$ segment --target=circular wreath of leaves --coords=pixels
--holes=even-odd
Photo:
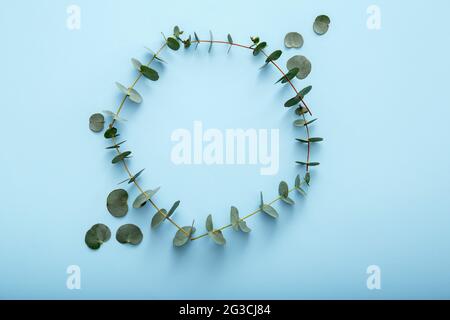
[[[156,228],[166,221],[170,223],[177,229],[173,242],[174,247],[181,247],[192,241],[207,237],[211,238],[217,245],[224,245],[226,241],[222,231],[230,228],[237,232],[249,233],[251,229],[247,226],[247,219],[259,213],[263,213],[275,219],[280,216],[273,206],[276,202],[281,201],[289,205],[295,205],[294,201],[290,197],[291,192],[299,192],[302,196],[306,195],[304,188],[310,185],[311,179],[310,169],[320,164],[311,160],[311,145],[324,140],[310,135],[310,127],[317,119],[310,118],[313,114],[304,99],[313,87],[309,86],[299,91],[294,85],[292,80],[297,76],[302,79],[301,75],[305,70],[293,66],[286,74],[276,62],[282,55],[282,50],[276,50],[269,54],[266,53],[267,43],[262,41],[257,37],[251,37],[251,45],[236,44],[229,33],[226,41],[214,40],[210,30],[210,40],[201,40],[194,31],[194,37],[181,38],[184,32],[175,25],[172,36],[166,37],[163,33],[164,43],[156,53],[148,49],[151,53],[151,57],[147,64],[143,64],[136,59],[132,59],[132,63],[139,73],[136,79],[129,87],[116,83],[119,90],[123,93],[123,98],[116,112],[104,111],[112,119],[103,136],[113,143],[105,149],[112,150],[116,153],[111,163],[122,165],[128,177],[120,183],[134,184],[140,193],[133,203],[133,208],[138,209],[144,207],[148,202],[156,211],[151,222],[151,228]],[[195,44],[195,50],[201,42],[209,45],[208,53],[215,44],[228,45],[228,53],[233,46],[250,50],[255,57],[261,55],[265,56],[265,62],[261,69],[271,64],[281,73],[281,77],[276,83],[286,84],[290,86],[296,95],[284,103],[284,107],[289,108],[296,106],[295,113],[299,118],[294,121],[294,126],[305,128],[306,138],[295,139],[307,147],[306,160],[295,162],[305,168],[303,177],[296,175],[293,188],[289,188],[288,183],[283,180],[278,186],[278,197],[269,202],[265,202],[261,191],[259,208],[241,218],[238,208],[232,206],[230,210],[230,223],[218,228],[214,227],[212,215],[208,216],[205,225],[206,231],[200,235],[194,236],[196,230],[194,226],[195,220],[188,226],[181,226],[172,218],[181,201],[176,201],[168,211],[158,206],[153,198],[160,189],[146,190],[140,185],[138,180],[145,169],[133,174],[127,163],[132,151],[121,151],[125,141],[118,141],[119,134],[115,123],[123,121],[120,114],[128,100],[139,105],[143,100],[141,96],[134,88],[142,77],[156,82],[159,78],[158,72],[150,67],[153,62],[165,62],[160,56],[161,52],[167,48],[176,51],[183,45],[186,50]],[[128,211],[128,194],[126,190],[119,189],[111,192],[107,199],[107,209],[115,217],[124,217]],[[97,249],[110,238],[110,231],[105,225],[99,224],[91,228],[88,232],[85,239],[87,245],[92,249]],[[136,225],[124,225],[117,231],[116,238],[119,242],[137,245],[142,241],[142,234]],[[97,132],[103,131],[105,121],[102,114],[97,113],[90,117],[90,127],[92,131]]]

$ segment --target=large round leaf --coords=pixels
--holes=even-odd
[[[315,20],[313,27],[314,32],[319,35],[323,35],[328,32],[330,22],[331,22],[329,17],[325,15],[319,15]]]
[[[102,224],[96,224],[89,230],[87,232],[85,236],[85,242],[88,247],[94,250],[96,250],[100,248],[102,244],[106,242],[111,238],[111,234],[110,230],[106,225]]]
[[[107,208],[110,213],[115,217],[123,217],[127,214],[128,210],[128,194],[126,190],[120,189],[118,189],[113,191],[108,195],[107,200]]]
[[[305,56],[300,55],[296,55],[291,58],[287,61],[287,69],[292,70],[290,69],[298,68],[299,70],[296,76],[297,78],[301,79],[305,79],[310,73],[312,68],[311,63]]]
[[[168,37],[166,41],[167,44],[169,48],[176,51],[180,48],[180,44],[179,43],[176,39],[172,37]]]
[[[116,237],[117,241],[123,244],[129,244],[136,245],[140,244],[143,238],[143,235],[140,229],[135,225],[131,224],[127,224],[122,226],[117,230]]]
[[[289,48],[300,48],[303,46],[304,42],[302,35],[296,32],[290,32],[286,34],[284,42],[286,47]]]
[[[104,116],[103,115],[99,113],[92,114],[89,120],[89,126],[90,130],[97,133],[103,131],[105,122]]]

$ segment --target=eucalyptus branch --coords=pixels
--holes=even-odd
[[[151,223],[152,228],[156,228],[167,219],[178,230],[172,243],[176,246],[183,246],[188,242],[200,239],[208,236],[221,246],[226,242],[221,231],[231,228],[246,233],[252,231],[245,222],[250,218],[259,213],[264,213],[274,218],[279,217],[278,212],[271,206],[280,200],[292,206],[295,202],[288,196],[295,190],[304,195],[303,184],[310,185],[310,167],[318,165],[318,163],[310,162],[311,144],[322,141],[322,138],[311,138],[309,125],[318,119],[307,121],[305,113],[313,114],[304,100],[305,95],[310,92],[311,86],[298,91],[292,81],[299,71],[297,67],[285,73],[275,61],[282,55],[281,50],[274,51],[269,56],[264,50],[268,43],[260,41],[259,37],[251,37],[252,45],[247,45],[235,43],[229,34],[226,41],[214,40],[210,30],[210,40],[201,40],[194,31],[194,41],[191,36],[185,39],[180,38],[183,33],[177,25],[172,36],[166,37],[163,33],[164,43],[152,57],[146,65],[142,65],[138,60],[132,59],[133,64],[140,73],[129,88],[117,83],[118,88],[124,95],[115,114],[111,112],[112,120],[103,136],[108,139],[114,144],[106,149],[115,149],[117,155],[112,159],[113,164],[121,163],[128,176],[124,182],[133,183],[140,193],[133,203],[133,208],[141,208],[148,202],[157,212],[153,217]],[[117,142],[117,128],[114,127],[127,100],[138,104],[142,102],[142,97],[134,88],[143,76],[152,81],[156,81],[160,78],[158,72],[149,66],[156,60],[163,61],[158,55],[167,47],[177,52],[182,42],[187,50],[192,44],[208,43],[210,52],[213,44],[223,44],[229,46],[228,51],[233,47],[241,47],[252,51],[255,57],[261,52],[266,58],[264,67],[270,63],[283,75],[277,82],[288,83],[296,95],[285,103],[285,107],[299,106],[295,112],[302,118],[294,122],[295,126],[305,128],[306,138],[296,140],[307,145],[307,151],[306,162],[296,162],[306,167],[305,176],[302,181],[299,175],[295,178],[295,188],[289,189],[288,184],[282,180],[279,186],[279,196],[268,203],[264,202],[262,192],[260,208],[241,218],[237,208],[231,206],[230,219],[231,223],[219,228],[214,228],[211,214],[206,221],[207,232],[195,237],[191,237],[195,231],[194,222],[189,226],[182,227],[171,217],[181,202],[177,200],[168,211],[159,207],[152,198],[160,189],[144,191],[138,181],[138,177],[142,174],[143,170],[133,175],[127,164],[131,151],[122,152],[120,148],[125,141]],[[107,208],[113,216],[120,217],[126,215],[128,208],[128,193],[121,188],[110,193],[107,200]],[[88,246],[94,249],[98,248],[110,235],[109,229],[103,225],[95,225],[86,235],[86,242]],[[142,234],[137,226],[131,225],[125,225],[120,228],[116,236],[119,242],[137,244],[142,240]],[[90,118],[93,131],[100,132],[104,123],[102,115],[96,114]]]

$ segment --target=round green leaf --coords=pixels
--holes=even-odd
[[[160,187],[159,187],[154,190],[148,190],[144,192],[146,193],[141,193],[135,200],[133,204],[133,208],[138,209],[144,206],[148,200],[152,198],[160,189]]]
[[[239,223],[239,227],[242,232],[247,233],[251,232],[251,230],[247,225],[246,221],[240,221]]]
[[[329,17],[325,15],[319,15],[315,20],[313,27],[314,32],[319,35],[323,35],[328,32],[330,22],[331,22]]]
[[[286,47],[289,48],[300,48],[303,46],[304,42],[302,35],[296,32],[290,32],[286,34],[284,41]]]
[[[176,39],[172,37],[168,37],[166,41],[167,44],[169,48],[175,51],[176,51],[180,48],[180,44],[179,43]]]
[[[162,209],[156,213],[153,217],[151,223],[151,228],[156,228],[165,220],[167,215],[167,211],[164,209]]]
[[[267,43],[266,42],[262,42],[258,44],[253,51],[253,55],[256,56],[267,46]]]
[[[124,160],[130,156],[131,154],[131,152],[130,151],[126,151],[122,153],[121,153],[115,157],[113,158],[112,163],[115,164],[116,164]]]
[[[127,88],[121,84],[117,82],[116,81],[116,85],[121,92],[129,97],[130,100],[135,103],[139,104],[142,102],[142,98],[140,94],[134,89],[130,88]]]
[[[288,184],[286,182],[282,181],[279,186],[279,195],[284,198],[288,197],[289,193],[289,191]]]
[[[114,127],[107,129],[104,134],[104,137],[107,139],[111,139],[118,136],[117,133],[117,129]]]
[[[103,115],[99,113],[94,113],[96,114],[91,115],[89,121],[89,126],[90,130],[97,133],[103,131],[105,122],[104,116]]]
[[[143,238],[143,235],[140,229],[135,225],[131,224],[127,224],[122,226],[117,230],[116,237],[117,241],[123,244],[129,244],[136,245],[140,244]]]
[[[102,244],[106,242],[110,239],[111,235],[110,229],[105,225],[103,224],[96,224],[89,230],[87,232],[85,236],[85,242],[88,247],[94,250],[96,250],[100,248]]]
[[[152,81],[156,81],[159,79],[159,75],[157,71],[149,67],[143,65],[140,69],[141,73],[147,78]]]
[[[267,57],[267,58],[265,62],[268,63],[272,61],[274,61],[280,58],[282,54],[282,51],[281,50],[277,50],[273,52]]]
[[[230,221],[232,225],[232,228],[236,231],[240,230],[239,229],[239,221],[240,221],[238,209],[236,207],[232,206],[231,208],[230,215]]]
[[[299,69],[298,73],[296,74],[297,78],[301,79],[305,79],[310,73],[312,68],[311,62],[304,56],[300,55],[296,55],[291,58],[287,61],[287,69],[290,70],[297,68]]]
[[[107,208],[111,215],[115,217],[123,217],[127,214],[128,210],[128,194],[126,190],[120,189],[118,189],[113,191],[108,195],[107,200]]]
[[[173,245],[176,247],[180,247],[185,245],[189,240],[192,234],[194,234],[196,230],[195,227],[190,226],[182,227],[182,229],[185,231],[178,230],[173,240]],[[188,236],[184,233],[186,233],[190,236]]]
[[[206,222],[206,230],[209,232],[213,231],[213,226],[212,215],[210,215],[212,214],[208,215]]]
[[[221,245],[225,245],[226,243],[226,241],[224,237],[222,232],[218,230],[217,231],[211,232],[208,233],[208,234],[210,237],[216,244]]]
[[[263,205],[262,207],[262,211],[273,218],[278,218],[278,213],[272,206],[268,205]]]

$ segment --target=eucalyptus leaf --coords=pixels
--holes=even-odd
[[[307,94],[312,90],[312,86],[308,86],[304,88],[297,94],[297,95],[289,100],[285,103],[285,107],[291,107],[300,103]],[[308,112],[306,108],[304,109],[306,109],[304,113]]]
[[[115,157],[113,158],[112,163],[115,164],[116,164],[126,159],[130,156],[132,152],[130,151],[126,151],[124,152],[119,154]]]
[[[100,248],[102,244],[108,241],[111,237],[111,232],[109,228],[105,225],[103,224],[97,224],[93,226],[87,231],[87,232],[85,236],[85,242],[88,247],[93,250],[96,250]]]
[[[251,230],[247,225],[246,221],[241,220],[239,223],[239,227],[242,232],[247,233],[251,232]]]
[[[308,162],[310,163],[300,161],[296,161],[296,163],[301,165],[313,167],[311,166],[318,166],[321,164],[318,162]]]
[[[173,240],[173,245],[176,247],[181,247],[188,243],[192,235],[193,234],[194,234],[196,230],[195,227],[191,226],[186,226],[181,228],[181,229],[185,231],[178,230]],[[188,237],[186,234],[186,233],[189,235]]]
[[[117,133],[117,129],[114,127],[110,127],[112,128],[107,129],[104,134],[104,136],[106,139],[110,139],[114,138],[118,136]]]
[[[180,46],[179,42],[175,38],[171,37],[168,37],[166,40],[167,46],[171,49],[175,51],[179,50]]]
[[[228,49],[227,53],[229,53],[233,45],[233,40],[231,35],[229,33],[227,36],[228,42],[230,45]]]
[[[118,143],[117,143],[114,145],[110,146],[104,149],[108,149],[108,150],[120,148],[120,146],[126,142],[126,140],[123,141]]]
[[[165,220],[167,215],[167,211],[164,209],[160,209],[153,217],[151,223],[151,228],[155,229]]]
[[[213,45],[213,40],[214,42],[213,38],[213,34],[211,30],[209,31],[210,35],[210,43],[208,51],[208,53],[210,53],[212,49]]]
[[[286,65],[288,70],[291,70],[297,67],[299,71],[297,72],[296,77],[300,79],[304,79],[310,74],[312,67],[311,63],[305,56],[301,55],[298,55],[294,56],[288,60]]]
[[[281,82],[282,84],[286,83],[290,81],[296,76],[299,71],[299,69],[298,68],[294,68],[290,70],[282,77],[275,83],[277,83]]]
[[[147,47],[144,48],[147,50],[151,53],[153,59],[154,59],[160,62],[165,63],[165,61],[159,57],[158,56],[154,51]]]
[[[288,48],[300,48],[303,46],[304,42],[302,35],[297,32],[290,32],[286,34],[284,41],[285,46]]]
[[[111,215],[118,218],[123,217],[127,214],[128,210],[128,192],[122,189],[118,189],[113,191],[108,195],[107,200],[107,208]]]
[[[132,58],[131,60],[132,64],[136,70],[140,72],[141,70],[142,64],[138,59]]]
[[[297,108],[296,107],[295,113],[296,115],[301,116],[307,113],[308,113],[308,109],[302,106],[301,106]]]
[[[139,104],[142,102],[142,98],[141,96],[135,89],[131,88],[127,88],[121,84],[117,82],[116,81],[116,85],[122,93],[129,97],[129,99],[133,102],[137,104]]]
[[[210,215],[212,214],[208,215],[206,222],[206,229],[208,232],[212,232],[213,230],[213,226],[212,215]]]
[[[238,231],[239,229],[239,223],[240,221],[238,209],[236,207],[232,206],[231,208],[230,215],[230,220],[233,230]]]
[[[253,53],[254,56],[257,56],[265,47],[266,49],[267,43],[265,42],[260,42],[262,43],[258,43],[258,45],[254,48]]]
[[[207,233],[211,239],[217,244],[222,246],[226,244],[226,241],[223,235],[222,231],[218,230],[215,231]]]
[[[116,121],[122,122],[126,122],[127,120],[118,116],[117,114],[113,112],[108,110],[105,110],[101,112],[115,120]]]
[[[141,170],[132,177],[129,179],[128,184],[130,184],[136,181],[141,174],[146,170],[144,169]]]
[[[117,230],[116,236],[116,240],[120,243],[125,244],[137,245],[141,243],[143,238],[143,235],[139,227],[135,225],[131,224],[127,224],[122,226]]]
[[[148,190],[138,196],[133,203],[133,208],[138,209],[143,207],[147,202],[150,199],[160,190],[160,187],[157,188],[153,190]]]
[[[184,33],[179,27],[180,26],[175,26],[173,32],[174,37],[178,38],[178,37]]]
[[[301,180],[299,175],[298,174],[295,180],[295,188],[298,192],[304,196],[306,196],[306,192],[301,188]]]
[[[159,75],[157,71],[149,67],[142,65],[140,69],[141,73],[148,79],[152,81],[156,81],[159,79]]]
[[[314,32],[318,35],[322,35],[326,34],[329,29],[329,26],[331,22],[329,17],[325,15],[319,15],[315,20],[313,27]]]
[[[294,205],[295,203],[289,196],[289,188],[287,183],[283,181],[282,181],[279,186],[279,194],[280,196],[282,201],[290,205]]]
[[[183,41],[185,49],[189,48],[190,47],[192,43],[192,38],[190,34],[189,37],[185,40]]]
[[[196,42],[196,46],[195,48],[196,50],[200,42],[200,40],[196,32],[194,32],[194,37]]]
[[[319,119],[315,119],[308,121],[304,119],[299,119],[295,121],[294,122],[294,126],[298,127],[302,127],[307,126],[313,123]]]
[[[281,57],[282,53],[282,51],[281,50],[277,50],[273,52],[266,58],[266,61],[265,59],[266,64],[272,62],[270,61],[275,61],[279,59]]]
[[[306,172],[305,177],[304,179],[307,185],[311,184],[310,183],[310,178],[311,180],[310,173],[311,172]]]
[[[313,143],[322,142],[323,140],[323,138],[316,137],[312,137],[308,139],[295,139],[298,141],[302,143]]]
[[[90,130],[97,133],[103,131],[105,122],[104,116],[100,113],[96,113],[92,115],[91,115],[89,119],[89,126]]]
[[[279,216],[278,212],[271,206],[266,204],[262,206],[262,211],[273,218],[278,218]]]

